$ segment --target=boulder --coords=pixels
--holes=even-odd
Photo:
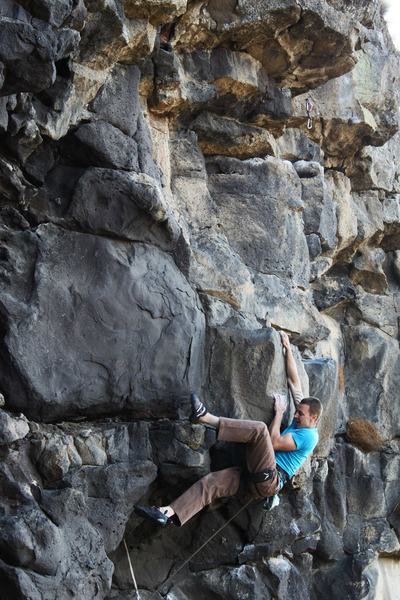
[[[233,41],[238,48],[244,49],[252,56],[260,61],[267,73],[279,81],[282,86],[292,87],[300,90],[308,86],[315,87],[331,77],[336,77],[348,71],[354,65],[353,50],[355,40],[352,34],[351,20],[322,0],[310,3],[304,11],[292,0],[278,0],[266,6],[255,1],[240,4],[233,13],[229,3],[222,5],[215,1],[190,5],[176,28],[174,43],[176,48],[194,49],[200,47],[212,48]],[[321,43],[322,39],[328,39],[330,44]],[[322,55],[324,65],[320,65]]]
[[[300,182],[291,164],[272,157],[261,159],[250,159],[243,161],[231,158],[220,158],[208,159],[207,163],[209,191],[217,207],[218,220],[223,223],[224,232],[231,246],[247,266],[258,272],[276,275],[285,279],[291,279],[295,285],[308,286],[309,276],[308,250],[305,237],[302,230],[301,213],[302,208]]]
[[[251,331],[234,329],[227,326],[216,328],[210,331],[208,342],[209,349],[208,380],[213,383],[208,385],[207,397],[211,410],[224,416],[236,418],[247,418],[264,421],[269,423],[272,419],[274,413],[273,406],[273,393],[289,394],[287,385],[284,361],[281,342],[277,332],[270,328]],[[297,353],[297,363],[302,378],[304,394],[308,395],[308,384],[304,369]],[[293,412],[291,408],[286,416],[286,421]]]
[[[331,170],[325,172],[324,176],[328,197],[331,197],[335,208],[337,227],[337,243],[335,249],[335,262],[339,262],[344,261],[353,255],[353,246],[356,239],[358,231],[357,224],[357,211],[352,198],[351,189],[351,183],[349,178],[339,171]]]
[[[75,470],[82,466],[82,460],[75,446],[73,437],[53,431],[51,436],[34,437],[34,442],[35,448],[34,455],[38,470],[46,483],[54,484],[54,482],[61,480],[71,470]]]
[[[155,424],[151,427],[150,434],[154,458],[159,466],[159,474],[169,489],[173,486],[175,497],[178,489],[185,488],[195,480],[210,472],[210,458],[208,450],[216,440],[216,430],[200,425],[192,426],[187,422],[172,423],[164,421]],[[186,405],[187,413],[189,410],[188,401]]]
[[[319,311],[322,311],[335,316],[337,310],[343,309],[348,303],[356,297],[356,289],[349,277],[344,275],[334,276],[324,275],[319,281],[314,284],[313,295],[314,302]]]
[[[291,115],[290,92],[279,87],[267,77],[261,63],[247,53],[225,48],[204,49],[180,54],[173,53],[161,47],[154,57],[155,69],[155,78],[154,91],[150,103],[151,110],[159,115],[180,115],[186,122],[189,118],[192,110],[195,116],[200,108],[209,113],[215,113],[212,125],[226,131],[226,122],[222,117],[244,121],[260,121],[255,125],[269,122],[272,126],[277,119],[276,126],[282,129],[281,118]],[[261,138],[262,132],[255,128],[252,135]],[[203,116],[199,124],[203,129],[207,124]],[[218,123],[218,115],[221,119]]]
[[[336,237],[337,226],[335,206],[329,193],[329,188],[326,186],[323,174],[318,163],[308,163],[303,164],[295,163],[294,165],[298,174],[301,178],[302,190],[302,200],[304,204],[303,218],[304,222],[304,230],[306,234],[317,234],[321,241],[321,247],[323,251],[332,250],[336,245],[337,240]],[[313,171],[310,165],[317,165],[317,170]]]
[[[204,157],[197,144],[197,136],[193,132],[174,136],[170,142],[171,168],[171,188],[172,196],[171,203],[177,213],[182,215],[182,226],[188,237],[192,230],[199,230],[217,228],[218,223],[215,204],[209,192],[207,184],[207,175]]]
[[[338,411],[339,407],[338,396],[339,395],[338,366],[332,358],[315,358],[306,360],[303,363],[309,382],[309,394],[320,399],[323,407],[323,413],[318,424],[318,430],[320,438],[318,445],[314,451],[317,456],[327,456],[333,446],[335,433],[338,428]]]
[[[29,433],[29,425],[26,419],[23,415],[16,417],[0,409],[0,446],[6,445],[22,439]],[[3,405],[4,403],[4,397],[3,399]]]
[[[315,305],[313,299],[315,293],[294,288],[291,284],[274,275],[259,275],[254,278],[255,291],[252,311],[258,319],[263,319],[273,326],[290,332],[295,343],[301,347],[313,347],[319,341],[324,339],[329,335],[329,331]]]
[[[240,158],[248,158],[254,156],[276,155],[277,151],[274,137],[269,132],[262,128],[247,125],[226,117],[221,117],[208,113],[203,113],[192,122],[191,127],[197,134],[199,139],[199,145],[204,155],[219,155],[230,156]]]
[[[0,60],[5,65],[4,80],[2,91],[2,96],[26,91],[39,92],[49,87],[54,83],[56,76],[56,62],[68,56],[77,49],[79,38],[79,33],[68,28],[56,33],[50,26],[44,24],[40,25],[38,21],[31,21],[29,17],[15,18],[12,13],[9,17],[6,12],[5,16],[0,16]]]
[[[386,196],[383,201],[383,210],[384,232],[383,238],[381,245],[385,251],[390,251],[394,250],[397,251],[400,247],[400,229],[399,225],[400,217],[400,193],[392,196]]]
[[[357,221],[357,229],[356,248],[360,245],[370,244],[372,246],[381,240],[384,228],[383,217],[383,209],[377,190],[371,190],[367,192],[354,192],[352,195],[353,203],[353,207]]]
[[[321,241],[320,237],[315,233],[311,233],[306,236],[308,248],[309,250],[310,259],[313,260],[319,256],[322,252],[322,248]]]
[[[397,338],[398,334],[398,294],[388,294],[370,293],[364,292],[361,287],[356,287],[356,292],[352,307],[349,308],[355,320],[361,320],[379,329],[388,335]]]
[[[149,22],[148,18],[128,19],[125,15],[121,7],[114,3],[100,4],[94,3],[89,5],[89,13],[85,21],[85,25],[82,33],[77,62],[82,64],[86,68],[98,71],[112,67],[118,62],[124,62],[128,64],[133,64],[152,52],[154,47],[156,36],[156,27]]]
[[[191,252],[189,270],[189,278],[198,291],[222,300],[237,309],[245,310],[250,309],[254,301],[254,287],[251,273],[240,257],[230,246],[225,236],[217,233],[209,232],[201,232],[197,234],[193,234],[191,240]]]
[[[287,128],[281,136],[276,141],[278,147],[279,155],[282,159],[294,161],[300,160],[322,162],[323,158],[323,152],[320,146],[314,142],[300,129],[294,128]]]
[[[381,189],[388,192],[400,192],[400,187],[398,165],[399,150],[398,150],[400,135],[398,132],[381,147],[368,146],[364,147],[346,169],[346,174],[351,178],[353,190]]]
[[[311,263],[310,268],[310,283],[318,280],[333,267],[333,259],[327,256],[319,256]]]
[[[91,168],[85,171],[78,181],[74,191],[67,215],[80,225],[85,230],[100,234],[106,234],[135,241],[152,243],[164,249],[172,249],[177,242],[180,234],[180,229],[174,217],[164,198],[158,182],[143,173],[126,172],[110,169]]]
[[[63,25],[67,20],[71,25],[81,11],[82,17],[85,13],[81,0],[75,3],[71,0],[22,0],[21,4],[25,6],[34,17],[48,22],[52,25],[59,27]]]
[[[300,178],[314,178],[323,175],[323,169],[319,163],[314,161],[299,160],[292,163],[297,173]]]
[[[346,348],[345,377],[348,415],[368,419],[377,426],[378,430],[384,438],[390,439],[396,436],[399,428],[398,408],[393,399],[398,385],[399,353],[397,341],[379,329],[366,324],[345,327],[344,332]]]
[[[388,282],[382,266],[385,259],[385,253],[383,249],[379,248],[362,247],[357,253],[352,262],[352,270],[350,276],[354,284],[359,284],[368,292],[382,294],[387,290]]]
[[[88,166],[94,166],[108,168],[139,171],[137,145],[135,141],[107,122],[98,121],[82,125],[74,132],[69,137],[65,142],[67,154],[73,152],[75,161],[77,159],[82,163]]]
[[[138,116],[140,107],[138,96],[138,89],[140,76],[140,72],[137,66],[131,65],[130,66],[118,65],[112,71],[104,84],[92,102],[90,108],[98,118],[109,123],[115,127],[119,128],[122,132],[131,137],[136,133]]]
[[[353,158],[360,150],[362,158],[367,139],[373,146],[380,146],[386,143],[396,132],[399,126],[398,114],[395,108],[397,95],[396,86],[396,78],[391,75],[398,70],[397,63],[398,59],[391,51],[390,46],[383,37],[372,33],[363,42],[354,57],[355,65],[353,69],[340,77],[332,78],[316,89],[296,96],[293,101],[293,115],[289,122],[291,126],[300,127],[310,135],[312,139],[322,145],[325,153],[327,166],[341,167],[346,164],[346,174],[354,179],[358,189],[367,189],[369,184],[362,188],[363,177],[360,172],[366,159]],[[312,103],[312,128],[307,131],[307,117],[306,105],[308,100]],[[371,149],[372,153],[381,157],[386,155],[376,149]],[[394,171],[392,166],[387,173]],[[382,157],[377,160],[382,163]]]
[[[171,258],[153,246],[137,243],[131,245],[91,235],[68,232],[50,225],[38,227],[36,235],[16,233],[9,236],[11,253],[8,263],[8,270],[18,269],[21,274],[13,278],[3,296],[4,306],[8,305],[9,331],[2,350],[13,364],[3,375],[9,408],[23,408],[29,414],[40,414],[46,420],[79,413],[90,415],[96,405],[96,412],[111,413],[122,409],[134,411],[136,415],[174,411],[174,398],[196,386],[201,373],[202,347],[204,321],[193,291],[176,267]],[[24,252],[24,247],[33,242],[40,254],[34,264],[35,252]],[[155,281],[162,281],[163,294],[154,294]],[[152,353],[142,362],[142,342]],[[61,371],[54,368],[60,360],[64,366]],[[75,357],[77,352],[81,357],[78,370]],[[35,268],[35,277],[26,277]],[[33,395],[35,403],[29,401]]]

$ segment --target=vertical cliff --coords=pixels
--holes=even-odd
[[[193,600],[202,599],[385,600],[385,577],[400,577],[400,533],[400,200],[399,59],[388,34],[379,0],[1,0],[0,15],[0,387],[6,402],[0,410],[0,596],[6,600],[128,600],[134,592],[122,539],[128,543],[142,599]],[[312,458],[283,493],[280,506],[268,513],[255,503],[243,512],[178,574],[163,585],[174,570],[241,506],[236,498],[199,515],[187,527],[156,531],[131,513],[136,501],[168,502],[201,475],[241,459],[239,452],[215,442],[213,430],[188,423],[188,392],[196,388],[217,414],[270,421],[273,411],[272,394],[288,391],[278,329],[289,331],[305,392],[320,397],[324,407],[319,444]]]

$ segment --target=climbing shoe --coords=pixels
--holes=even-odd
[[[144,518],[152,522],[161,526],[166,526],[170,522],[170,518],[156,507],[152,506],[148,506],[136,505],[134,508],[135,513]]]
[[[199,398],[196,393],[191,393],[191,409],[192,407],[190,418],[190,422],[194,424],[199,423],[199,419],[206,414],[208,410],[206,406]]]

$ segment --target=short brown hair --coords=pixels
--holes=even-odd
[[[307,398],[303,398],[300,404],[304,404],[309,406],[310,414],[313,416],[317,416],[318,418],[321,416],[323,409],[322,405],[319,399],[315,397],[305,397]]]

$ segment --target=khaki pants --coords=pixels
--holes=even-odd
[[[247,487],[250,493],[255,499],[273,495],[279,490],[279,479],[276,469],[275,455],[268,429],[265,423],[257,421],[230,419],[221,417],[218,434],[218,440],[230,442],[246,443],[246,460],[248,472],[257,473],[268,469],[275,470],[275,476],[267,482],[257,483],[249,483]],[[170,504],[180,521],[181,526],[185,523],[205,506],[211,503],[217,498],[235,495],[239,488],[242,468],[238,467],[232,467],[208,474],[194,484],[185,492]]]

